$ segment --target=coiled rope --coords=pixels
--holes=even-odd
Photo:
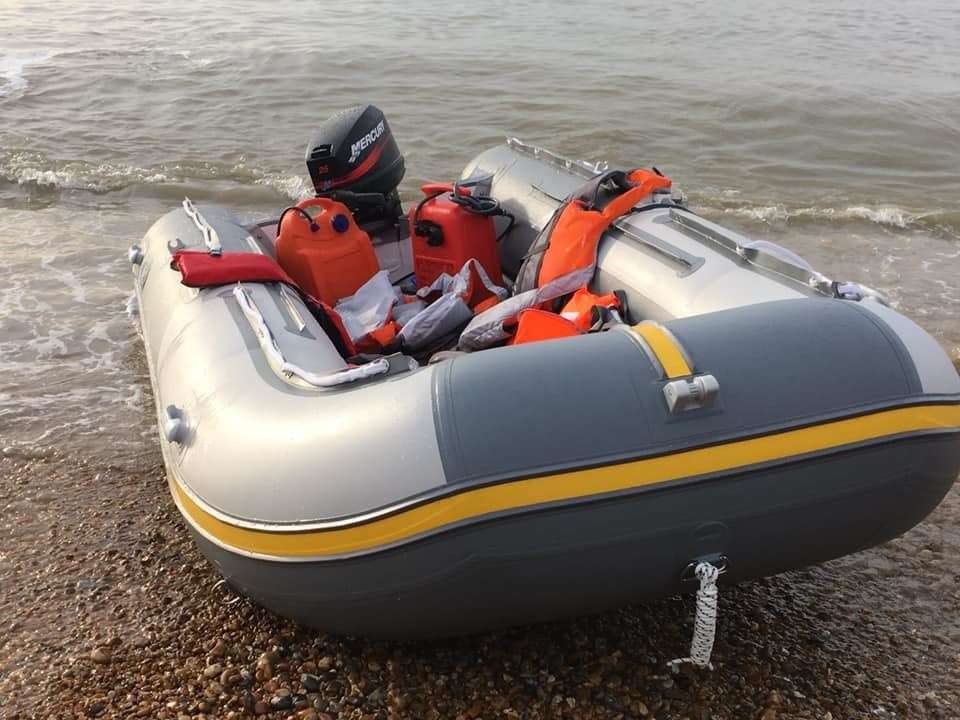
[[[683,663],[690,663],[700,668],[713,668],[710,660],[715,641],[718,610],[718,595],[717,580],[721,569],[708,562],[699,562],[695,568],[694,575],[699,581],[699,588],[696,594],[696,611],[694,633],[689,656],[672,660],[668,664],[675,673]]]

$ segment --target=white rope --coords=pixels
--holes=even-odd
[[[716,583],[721,570],[709,562],[699,562],[694,573],[700,584],[696,596],[696,612],[694,633],[689,656],[672,660],[668,664],[675,673],[679,666],[688,662],[700,668],[712,668],[710,660],[715,641],[718,610],[718,591]]]
[[[185,197],[182,203],[183,209],[200,231],[210,255],[218,256],[222,254],[222,246],[218,233],[206,220],[193,204],[189,197]]]

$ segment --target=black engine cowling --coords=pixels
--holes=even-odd
[[[376,106],[367,105],[353,107],[340,112],[326,120],[313,136],[306,150],[306,163],[317,195],[346,191],[350,193],[375,193],[389,198],[396,190],[405,172],[404,161],[384,115]]]

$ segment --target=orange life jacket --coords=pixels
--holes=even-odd
[[[585,286],[576,291],[559,312],[562,317],[572,322],[581,330],[585,332],[592,330],[598,320],[597,308],[623,310],[623,303],[617,293],[609,293],[602,295],[598,295],[589,291]]]
[[[629,172],[613,171],[600,174],[577,191],[560,206],[534,242],[518,274],[515,285],[515,295],[474,318],[461,334],[459,347],[464,350],[478,350],[508,339],[522,312],[531,308],[550,310],[556,309],[556,301],[582,289],[586,292],[595,272],[600,239],[613,222],[630,211],[654,191],[671,188],[671,180],[654,170],[636,169]]]
[[[554,216],[535,241],[518,274],[516,288],[518,293],[534,288],[548,288],[557,283],[566,288],[554,298],[569,293],[589,283],[595,270],[599,240],[613,222],[627,213],[652,192],[672,187],[670,179],[651,170],[636,169],[629,172],[611,171],[599,175],[581,188],[558,209]],[[611,184],[618,194],[604,204],[601,197],[603,189]],[[586,282],[577,281],[584,275],[590,275]]]
[[[577,336],[584,333],[574,322],[554,313],[534,308],[530,308],[521,312],[516,319],[516,327],[512,338],[507,343],[511,345],[515,345],[552,339]]]

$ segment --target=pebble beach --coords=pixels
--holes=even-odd
[[[892,542],[821,566],[731,588],[721,587],[721,610],[713,671],[668,671],[666,661],[686,654],[694,610],[693,597],[680,597],[591,617],[433,643],[397,643],[328,636],[282,620],[232,592],[195,549],[167,491],[159,453],[137,474],[53,453],[35,456],[7,449],[0,460],[0,506],[3,510],[0,568],[0,717],[6,718],[315,719],[384,720],[394,718],[574,718],[578,719],[679,718],[724,720],[794,718],[955,718],[960,712],[960,574],[954,561],[960,550],[960,491],[955,488],[924,523]],[[94,486],[103,501],[94,505],[77,503]],[[78,487],[76,494],[48,489]]]

